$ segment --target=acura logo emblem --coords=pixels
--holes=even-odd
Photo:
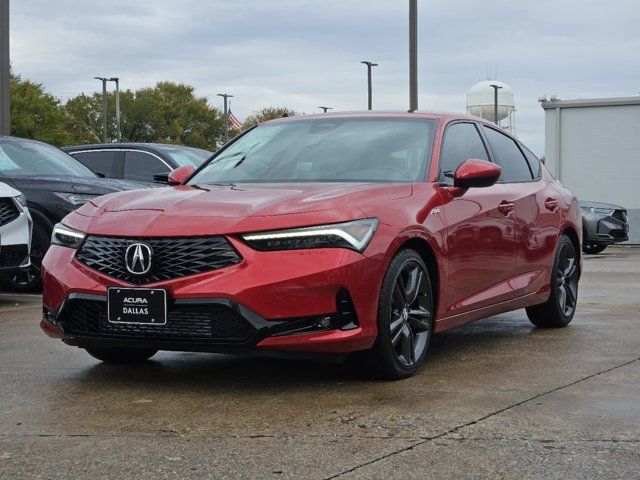
[[[152,266],[153,252],[150,246],[144,243],[133,243],[127,247],[125,254],[125,265],[128,272],[135,275],[143,275],[148,273]]]

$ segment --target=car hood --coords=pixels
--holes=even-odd
[[[0,182],[0,198],[13,197],[19,196],[21,192],[10,186],[5,183]]]
[[[626,208],[618,205],[608,203],[588,201],[580,201],[580,206],[584,208],[604,208],[616,210],[626,210]]]
[[[82,193],[100,195],[134,189],[149,188],[149,184],[131,181],[96,177],[51,176],[19,176],[11,177],[10,181],[15,185],[18,190],[30,190],[55,191],[72,193]]]
[[[412,184],[349,183],[306,183],[266,184],[182,186],[112,194],[92,200],[65,219],[69,226],[94,234],[131,236],[175,235],[183,234],[194,235],[218,234],[335,222],[365,217],[358,207],[377,202],[388,202],[412,195]]]

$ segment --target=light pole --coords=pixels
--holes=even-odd
[[[119,77],[113,77],[108,80],[115,82],[116,87],[115,92],[115,97],[116,119],[116,138],[118,143],[122,142],[121,141],[121,122],[120,105],[120,101],[119,94],[120,96],[119,85]]]
[[[103,143],[107,143],[107,100],[106,83],[110,80],[105,77],[95,77],[93,78],[102,82],[102,102],[103,124]]]
[[[321,106],[317,107],[323,110],[323,113],[327,113],[327,111],[333,109],[333,107]]]
[[[492,84],[490,85],[494,90],[494,123],[499,126],[498,117],[498,90],[502,88],[504,88],[503,87],[496,84]]]
[[[10,73],[9,22],[9,0],[0,0],[0,135],[10,135]]]
[[[220,96],[224,98],[224,143],[227,143],[229,140],[229,134],[228,123],[229,119],[228,110],[228,100],[229,98],[233,98],[234,96],[230,94],[217,94],[217,96]]]
[[[418,55],[417,51],[418,33],[417,23],[418,13],[417,0],[409,0],[409,62],[410,66],[409,70],[410,84],[410,104],[409,111],[412,112],[418,110]]]
[[[362,61],[361,63],[366,65],[367,67],[368,90],[368,110],[372,110],[372,67],[378,66],[378,64],[370,62],[371,61]]]

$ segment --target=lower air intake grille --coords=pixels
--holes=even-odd
[[[119,339],[137,339],[167,341],[197,341],[217,343],[241,343],[247,341],[255,332],[254,327],[235,311],[223,305],[174,305],[169,308],[166,325],[112,324],[107,319],[106,303],[102,301],[84,300],[71,300],[64,308],[57,321],[61,322],[65,333],[70,335]]]
[[[0,198],[0,226],[7,224],[11,222],[19,217],[20,213],[12,198]]]
[[[17,267],[21,265],[26,258],[28,254],[28,250],[27,245],[9,245],[7,246],[2,246],[0,249],[0,268],[8,268]]]

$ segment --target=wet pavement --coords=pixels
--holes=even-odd
[[[555,479],[588,478],[640,478],[640,249],[619,247],[587,258],[580,288],[578,313],[567,329],[547,330],[533,328],[523,311],[497,316],[435,336],[424,367],[415,377],[395,383],[363,379],[349,364],[341,365],[188,353],[161,353],[142,366],[112,366],[99,363],[82,351],[46,337],[38,328],[41,306],[39,296],[0,295],[0,479],[77,479],[130,478],[141,479],[264,478],[346,478],[538,478]]]

